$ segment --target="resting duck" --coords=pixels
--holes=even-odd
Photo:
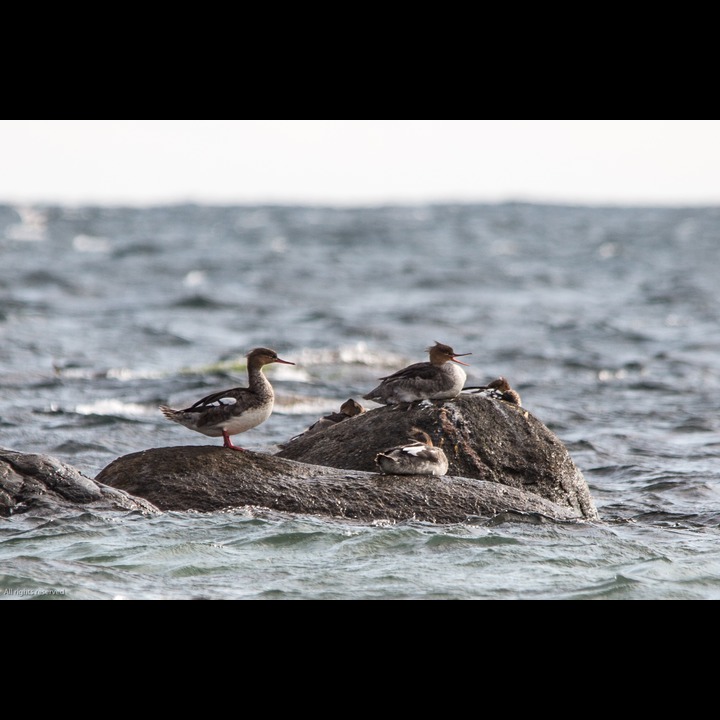
[[[265,422],[271,415],[274,403],[274,394],[272,386],[263,373],[263,366],[273,363],[296,364],[279,358],[275,350],[260,347],[254,349],[247,354],[248,387],[232,389],[215,393],[203,398],[185,410],[176,410],[164,405],[159,407],[165,417],[190,429],[212,437],[224,437],[224,447],[232,450],[245,451],[245,449],[231,443],[230,436],[244,432]]]
[[[472,390],[476,393],[487,391],[488,396],[500,399],[517,406],[521,406],[521,398],[518,392],[513,389],[505,378],[501,376],[485,386],[471,386],[463,389],[468,390]]]
[[[390,375],[379,379],[383,382],[363,397],[381,404],[394,405],[421,400],[447,399],[456,397],[462,391],[466,378],[466,373],[457,365],[468,365],[455,358],[468,355],[472,353],[455,353],[450,346],[436,342],[434,346],[427,349],[430,358],[429,362],[419,362],[406,367]]]
[[[288,442],[292,442],[300,438],[317,433],[330,427],[338,423],[365,412],[367,410],[359,403],[351,398],[344,402],[341,406],[339,412],[334,412],[318,420],[303,432],[291,438]]]
[[[434,446],[431,438],[426,432],[414,426],[411,430],[409,437],[413,442],[386,450],[376,455],[375,462],[382,473],[400,475],[427,475],[442,476],[446,474],[448,469],[448,460],[444,451],[440,448]]]

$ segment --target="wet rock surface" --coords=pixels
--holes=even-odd
[[[375,454],[390,446],[406,442],[412,426],[416,426],[428,433],[434,444],[444,449],[449,461],[448,475],[480,479],[531,493],[576,512],[580,517],[597,519],[597,512],[584,477],[573,461],[564,445],[547,427],[524,408],[504,401],[475,394],[463,394],[452,400],[430,403],[414,403],[408,407],[381,406],[310,437],[302,437],[286,445],[276,456],[297,461],[347,469],[373,471]]]
[[[417,520],[438,523],[464,522],[473,517],[530,517],[569,520],[597,519],[598,515],[584,478],[560,439],[522,407],[496,399],[467,394],[448,401],[420,402],[400,407],[379,407],[317,432],[288,442],[278,454],[233,451],[217,445],[156,448],[119,457],[105,468],[92,480],[52,456],[21,453],[0,449],[0,515],[72,505],[151,512],[172,510],[210,512],[236,507],[253,506],[284,512],[373,521]],[[426,475],[383,475],[376,469],[375,454],[407,440],[412,427],[423,429],[449,458],[448,474],[441,477]]]
[[[103,469],[97,477],[99,481],[145,498],[163,510],[192,510],[208,512],[242,506],[259,506],[279,511],[365,520],[417,520],[438,523],[466,522],[472,516],[492,517],[502,513],[513,513],[520,517],[531,515],[559,520],[578,519],[578,513],[522,490],[471,478],[420,476],[388,476],[373,472],[337,469],[292,461],[261,453],[237,452],[216,446],[182,446],[153,449],[121,457]]]
[[[158,509],[145,499],[132,497],[122,490],[104,486],[83,475],[74,468],[51,456],[42,454],[27,454],[0,448],[0,517],[31,511],[52,513],[59,508],[77,505],[87,505],[96,509],[119,510],[136,510],[149,513],[157,513]]]

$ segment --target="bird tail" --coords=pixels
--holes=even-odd
[[[178,418],[179,412],[165,405],[162,405],[158,407],[166,418],[175,422],[179,422]]]
[[[389,461],[394,464],[396,463],[396,459],[386,454],[381,452],[376,454],[375,461],[376,463],[381,459]]]

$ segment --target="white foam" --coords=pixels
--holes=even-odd
[[[127,417],[145,417],[156,414],[158,412],[157,408],[135,403],[126,403],[116,399],[106,399],[87,404],[80,404],[75,407],[75,412],[82,415],[103,415]]]
[[[109,238],[93,236],[83,234],[79,234],[74,237],[72,243],[74,249],[80,252],[97,253],[104,253],[109,251],[111,246]]]
[[[47,220],[44,213],[30,207],[16,207],[15,209],[21,217],[20,223],[9,225],[5,231],[7,239],[26,242],[40,242],[46,240],[47,236]]]
[[[278,396],[277,391],[274,406],[274,412],[279,414],[288,415],[317,415],[318,417],[326,415],[332,412],[339,412],[341,406],[348,398],[331,398],[300,396]]]
[[[298,364],[310,366],[315,365],[352,364],[359,364],[369,366],[398,366],[405,362],[405,358],[385,352],[380,353],[370,349],[366,342],[359,342],[354,344],[342,346],[338,348],[309,348],[301,350],[295,353],[293,358]]]

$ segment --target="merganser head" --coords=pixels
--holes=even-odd
[[[430,361],[434,364],[443,364],[448,361],[452,361],[462,365],[469,365],[456,359],[458,357],[470,355],[473,353],[455,353],[453,349],[449,346],[435,341],[435,345],[426,349],[430,356]]]
[[[357,415],[361,414],[365,412],[365,408],[355,400],[351,398],[346,401],[342,404],[340,409],[342,413],[351,417]]]
[[[488,389],[495,389],[504,392],[511,390],[511,387],[509,383],[505,378],[501,376],[494,380],[485,387]]]
[[[273,363],[278,363],[294,365],[296,364],[279,358],[276,351],[266,348],[260,347],[252,350],[245,356],[248,358],[248,364],[257,364],[261,366]]]
[[[431,438],[428,433],[421,429],[417,427],[412,427],[409,433],[409,437],[411,440],[420,442],[433,448],[433,442]]]

